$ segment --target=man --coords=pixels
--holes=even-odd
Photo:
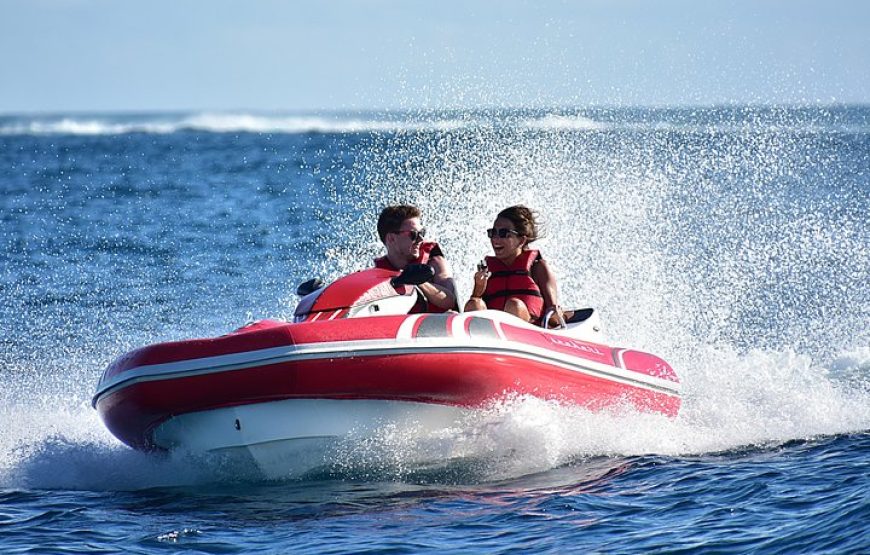
[[[444,312],[450,310],[458,310],[454,281],[448,264],[438,244],[424,241],[426,231],[420,222],[421,211],[416,207],[407,205],[399,205],[385,207],[379,217],[377,227],[379,237],[386,247],[387,255],[374,260],[375,267],[399,272],[409,264],[427,264],[434,269],[434,278],[432,282],[424,283],[418,286],[428,300],[429,305],[427,310],[433,312]]]

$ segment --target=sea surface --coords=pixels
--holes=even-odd
[[[286,113],[53,114],[0,116],[0,553],[539,553],[869,553],[870,540],[870,106],[778,107],[731,106],[699,109],[593,109],[354,113]],[[623,411],[597,414],[525,397],[507,400],[434,435],[389,426],[367,438],[348,438],[323,468],[300,479],[265,481],[237,468],[206,464],[180,454],[149,455],[133,451],[110,435],[89,403],[101,372],[117,355],[154,342],[220,335],[258,318],[292,318],[296,285],[315,275],[327,280],[366,267],[381,250],[374,224],[383,205],[412,202],[424,210],[424,223],[448,254],[463,299],[469,294],[474,266],[490,249],[484,232],[501,208],[521,202],[539,211],[546,235],[538,244],[558,276],[564,306],[598,308],[608,343],[650,351],[668,360],[684,382],[684,403],[677,418]]]

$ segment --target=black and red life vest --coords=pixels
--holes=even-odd
[[[444,256],[437,242],[424,242],[420,244],[418,257],[408,263],[427,264],[430,258],[436,256]],[[386,255],[373,260],[376,268],[384,269],[398,272],[400,270],[394,266]]]
[[[502,310],[509,298],[515,298],[524,302],[534,320],[540,319],[543,308],[543,297],[540,289],[531,276],[531,269],[533,265],[541,256],[538,250],[524,250],[513,262],[509,267],[494,256],[487,256],[485,259],[490,275],[487,286],[482,298],[488,308]]]
[[[439,256],[444,256],[437,242],[424,242],[420,244],[418,258],[408,263],[415,264],[427,264],[432,257]],[[373,260],[376,268],[384,269],[399,272],[400,270],[396,268],[389,260],[387,256],[383,256]],[[416,307],[411,313],[431,312],[438,313],[446,312],[451,309],[445,309],[433,304],[430,302],[424,307]]]

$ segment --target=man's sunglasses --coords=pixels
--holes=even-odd
[[[487,234],[489,238],[493,238],[497,236],[503,239],[510,235],[520,236],[520,233],[514,230],[505,228],[497,228],[499,229],[492,228],[487,229]]]
[[[413,243],[417,243],[418,242],[422,242],[426,234],[426,228],[422,228],[418,230],[402,230],[394,232],[398,234],[406,233]]]

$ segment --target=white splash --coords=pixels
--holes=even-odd
[[[527,396],[494,405],[438,433],[422,435],[414,428],[385,427],[376,437],[347,443],[337,456],[335,467],[342,473],[355,477],[374,476],[405,479],[448,462],[477,462],[472,473],[477,480],[505,480],[545,471],[576,461],[602,457],[620,458],[646,455],[685,456],[728,451],[753,446],[768,447],[794,440],[870,430],[870,356],[866,353],[853,353],[852,368],[863,368],[863,386],[832,380],[831,371],[807,357],[789,353],[752,352],[744,355],[710,348],[694,367],[686,371],[684,406],[676,419],[624,409],[599,413]]]
[[[692,455],[870,429],[870,377],[866,285],[870,265],[866,223],[839,213],[863,208],[843,190],[814,197],[813,179],[838,179],[838,161],[816,153],[817,142],[789,135],[739,134],[705,141],[673,140],[673,128],[662,134],[647,126],[641,139],[606,125],[592,133],[559,133],[578,129],[555,115],[543,121],[548,133],[527,133],[530,122],[497,126],[469,122],[469,118],[401,123],[400,129],[432,132],[391,138],[376,136],[359,151],[357,180],[326,182],[335,201],[358,220],[313,214],[340,239],[311,256],[310,267],[326,279],[358,268],[381,250],[373,229],[378,210],[390,202],[412,202],[422,207],[426,225],[447,251],[462,294],[468,294],[475,263],[491,249],[484,233],[500,209],[520,202],[540,211],[547,235],[537,244],[558,274],[565,306],[597,306],[611,344],[656,352],[672,364],[684,383],[684,406],[676,420],[626,411],[598,414],[533,399],[517,399],[491,408],[434,435],[423,436],[414,428],[385,428],[380,435],[344,445],[337,462],[339,471],[369,467],[374,459],[389,476],[415,473],[419,461],[483,460],[481,478],[498,480],[545,470],[588,456]],[[20,361],[0,369],[7,376],[31,375],[30,397],[14,399],[21,387],[0,395],[0,413],[7,425],[0,432],[0,486],[87,489],[117,489],[196,483],[210,477],[189,461],[148,457],[127,449],[110,436],[92,410],[75,395],[57,398],[37,388],[67,376],[38,377],[33,361]],[[336,124],[313,118],[202,114],[164,122],[110,124],[101,120],[61,120],[42,129],[76,129],[79,133],[124,132],[110,125],[153,125],[152,130],[194,128],[225,132],[281,130],[382,131],[395,128],[387,121],[345,119]],[[94,374],[91,368],[71,368],[73,376]],[[794,197],[789,190],[798,184],[808,189]],[[581,129],[596,127],[578,118]]]
[[[526,120],[521,123],[529,129],[548,130],[568,130],[593,131],[605,129],[607,126],[590,118],[579,116],[570,116],[555,114],[551,114],[538,118]]]

